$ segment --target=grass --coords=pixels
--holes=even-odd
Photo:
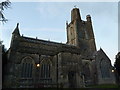
[[[96,85],[88,86],[90,88],[120,88],[120,84],[119,86],[115,84],[104,84],[100,85]]]

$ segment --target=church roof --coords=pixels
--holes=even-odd
[[[71,53],[80,54],[80,49],[78,47],[71,45],[60,43],[49,41],[37,39],[27,37],[21,36],[19,39],[17,48],[16,49],[21,52],[30,53],[37,53],[45,55],[54,55],[61,52],[66,52]]]
[[[97,51],[97,55],[103,55],[110,60],[110,59],[101,47],[100,50]]]

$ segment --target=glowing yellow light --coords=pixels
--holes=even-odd
[[[114,70],[111,71],[114,72]]]
[[[40,64],[37,64],[37,67],[40,67]]]

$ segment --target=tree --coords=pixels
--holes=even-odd
[[[1,46],[0,46],[2,50],[1,49],[2,53],[2,59],[1,57],[2,61],[2,84],[4,81],[4,75],[6,70],[5,69],[7,62],[7,50],[3,44],[1,42]],[[3,85],[4,87],[4,84]]]
[[[116,60],[114,66],[117,74],[116,77],[118,82],[120,82],[120,51],[116,56]]]
[[[8,21],[5,17],[3,13],[4,10],[10,7],[11,2],[8,0],[1,2],[0,5],[0,22],[4,22],[3,23],[7,21]]]

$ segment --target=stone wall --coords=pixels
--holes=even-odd
[[[98,77],[97,78],[98,82],[96,83],[101,84],[115,84],[115,76],[113,71],[112,73],[112,67],[110,59],[109,59],[102,49],[100,49],[97,53],[95,59],[96,64],[94,65],[96,65],[97,73]]]
[[[71,72],[75,73],[74,74],[75,79],[73,81],[75,85],[76,88],[83,87],[83,82],[81,76],[81,65],[82,63],[80,55],[68,53],[64,52],[65,53],[59,53],[58,55],[59,59],[58,60],[58,72],[59,70],[58,77],[59,77],[58,80],[59,83],[63,84],[63,87],[66,88],[70,87],[70,83],[71,83],[69,79],[69,75],[67,75]]]

